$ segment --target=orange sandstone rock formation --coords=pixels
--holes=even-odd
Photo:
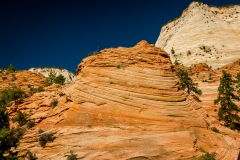
[[[29,71],[17,71],[13,73],[8,73],[6,72],[0,73],[0,91],[5,90],[3,89],[15,87],[20,88],[27,92],[29,92],[29,87],[36,88],[40,86],[44,86],[44,85],[46,78],[43,76],[39,74],[34,73]]]
[[[124,47],[104,49],[98,54],[93,55],[84,59],[78,67],[77,72],[77,78],[70,84],[66,85],[62,88],[58,88],[51,86],[44,92],[34,94],[34,95],[23,100],[22,104],[13,105],[8,109],[12,117],[17,109],[30,114],[29,119],[35,119],[36,125],[32,128],[27,130],[16,150],[20,156],[25,154],[28,150],[35,154],[40,160],[55,159],[65,159],[72,149],[79,159],[148,159],[192,159],[193,156],[199,156],[203,153],[197,149],[200,147],[204,148],[207,152],[217,152],[217,159],[236,159],[240,142],[240,135],[222,126],[215,121],[213,117],[207,117],[204,109],[193,100],[187,97],[179,88],[179,81],[175,73],[175,70],[167,53],[153,45],[149,44],[145,41],[141,41],[135,46],[131,48],[122,48]],[[45,133],[54,133],[55,141],[47,143],[45,147],[39,146],[39,138],[43,133],[38,133],[38,129],[43,129]],[[216,125],[222,134],[216,133],[209,129]],[[54,107],[49,107],[53,99],[58,99],[58,104]]]

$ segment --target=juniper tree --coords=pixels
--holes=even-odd
[[[15,72],[15,68],[12,64],[12,62],[7,69],[8,72],[10,73]]]
[[[175,54],[175,52],[172,46],[171,53],[174,54]]]
[[[61,74],[58,76],[56,76],[56,72],[55,74],[52,70],[48,75],[47,80],[46,78],[45,86],[49,86],[53,84],[54,83],[62,85],[64,84],[66,78]]]
[[[180,88],[183,90],[187,90],[187,94],[190,95],[190,93],[194,93],[192,95],[194,98],[195,99],[200,102],[201,102],[201,101],[198,96],[199,95],[203,94],[202,93],[202,91],[198,88],[197,87],[198,84],[193,82],[191,78],[188,76],[188,72],[184,70],[180,69],[176,72],[177,75],[180,79]]]
[[[23,132],[18,129],[10,129],[9,122],[9,117],[6,106],[7,106],[8,103],[14,100],[15,101],[21,98],[25,97],[25,92],[20,89],[4,89],[0,94],[0,159],[14,159],[14,157],[16,158],[11,152],[11,147],[16,147],[17,144]],[[7,157],[4,155],[8,155]]]
[[[225,122],[225,126],[229,127],[230,129],[234,129],[236,128],[236,124],[239,124],[240,120],[240,118],[238,115],[239,110],[238,106],[234,103],[234,101],[239,100],[239,96],[237,95],[235,91],[237,90],[236,85],[236,81],[233,80],[231,74],[227,73],[225,72],[227,71],[222,71],[222,77],[220,80],[220,84],[218,88],[218,95],[217,99],[214,100],[214,104],[220,104],[221,106],[218,112],[218,114],[219,120],[223,120]]]

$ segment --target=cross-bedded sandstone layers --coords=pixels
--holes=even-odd
[[[198,2],[194,2],[190,4],[188,8],[184,10],[182,15],[178,18],[174,20],[163,26],[161,30],[160,35],[155,45],[163,49],[168,52],[171,56],[172,63],[177,59],[181,63],[188,67],[193,64],[206,63],[214,69],[222,67],[222,66],[235,61],[240,58],[240,5],[229,6],[223,7],[209,6],[205,4]],[[171,52],[172,47],[176,53],[172,54]]]
[[[36,154],[39,159],[65,159],[71,150],[78,155],[78,159],[191,159],[195,155],[197,156],[203,154],[196,148],[201,147],[210,152],[216,151],[221,158],[230,159],[235,159],[238,153],[239,135],[231,132],[225,135],[219,134],[207,129],[205,119],[206,115],[199,106],[195,102],[184,95],[183,91],[179,90],[179,82],[169,58],[168,54],[160,49],[149,44],[144,40],[132,48],[111,48],[100,51],[100,53],[85,58],[78,67],[77,71],[78,75],[75,81],[61,89],[53,89],[49,88],[46,92],[37,93],[25,100],[19,106],[11,106],[11,108],[18,108],[25,112],[32,112],[29,119],[36,119],[36,126],[27,131],[20,143],[17,149],[21,156],[28,150]],[[53,142],[47,143],[44,148],[40,146],[38,140],[41,135],[37,132],[41,128],[47,133],[54,133],[55,138]],[[50,104],[53,99],[58,99],[58,105],[50,108]],[[229,151],[229,154],[221,154]],[[236,139],[231,138],[233,134]]]

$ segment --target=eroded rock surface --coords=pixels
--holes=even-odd
[[[224,159],[233,160],[237,158],[240,141],[240,135],[222,126],[212,117],[207,115],[205,110],[197,103],[185,95],[179,88],[179,81],[175,73],[175,70],[167,53],[159,48],[147,43],[146,41],[141,41],[135,47],[129,48],[125,48],[121,47],[117,48],[104,49],[99,53],[84,59],[77,69],[78,75],[74,82],[59,88],[53,85],[45,89],[45,92],[37,93],[23,100],[21,104],[10,106],[9,111],[11,116],[16,115],[16,110],[20,110],[29,114],[29,119],[35,119],[36,125],[32,128],[27,130],[16,150],[19,151],[19,155],[24,155],[28,150],[35,154],[38,158],[43,160],[52,159],[65,159],[72,149],[79,159],[185,159],[192,159],[193,156],[198,156],[204,154],[197,148],[203,147],[207,152],[217,152],[217,159]],[[44,133],[54,133],[55,141],[47,143],[45,147],[39,146],[39,138],[43,133],[38,133],[39,129],[44,130]],[[216,125],[222,133],[215,133],[209,128]],[[51,103],[54,99],[58,99],[58,103],[56,107],[51,107]]]
[[[177,58],[180,63],[188,67],[192,65],[192,64],[205,63],[212,67],[214,69],[221,68],[222,66],[235,61],[240,58],[240,5],[227,6],[223,7],[209,6],[200,2],[192,2],[187,9],[185,9],[180,17],[170,22],[163,26],[161,30],[160,35],[155,45],[161,48],[170,54],[173,63]],[[175,52],[173,54],[171,53],[172,47]]]
[[[43,76],[29,71],[17,71],[13,73],[8,73],[6,72],[0,73],[0,91],[1,91],[7,88],[11,88],[15,87],[23,89],[25,92],[29,92],[30,88],[36,88],[40,86],[44,86],[45,80],[47,79]]]

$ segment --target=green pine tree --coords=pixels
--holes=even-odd
[[[65,81],[66,78],[61,74],[55,78],[55,83],[58,84],[63,85]]]
[[[57,74],[51,71],[48,76],[45,83],[45,86],[49,86],[53,84],[53,83],[63,85],[65,81],[66,78],[61,74],[58,76],[55,75]]]
[[[12,64],[12,62],[7,69],[8,72],[10,73],[15,72],[15,68]]]
[[[49,71],[51,72],[49,73],[47,78],[46,79],[45,86],[49,86],[53,84],[55,81],[56,77],[56,73],[53,72],[53,71]]]
[[[172,46],[171,53],[174,54],[175,54],[175,52]]]
[[[9,124],[9,116],[6,107],[6,105],[10,102],[14,100],[15,101],[21,98],[25,97],[25,92],[20,89],[4,89],[0,94],[0,159],[16,159],[16,157],[15,155],[11,153],[11,147],[15,147],[17,144],[23,132],[22,132],[18,129],[19,130],[14,129],[10,129]],[[3,154],[8,153],[8,157],[3,156],[5,155]]]
[[[217,99],[214,100],[214,104],[220,104],[221,106],[218,112],[218,115],[219,119],[224,121],[225,122],[225,126],[229,127],[231,129],[235,129],[237,124],[239,124],[240,120],[240,118],[238,115],[239,110],[238,106],[234,103],[234,100],[239,100],[239,96],[235,93],[236,87],[235,82],[237,82],[233,80],[231,74],[227,73],[225,72],[227,71],[222,71],[222,77],[220,80],[220,84],[218,88],[218,95]]]
[[[193,82],[191,78],[188,76],[188,72],[184,70],[180,69],[176,72],[177,75],[180,79],[180,88],[183,90],[187,90],[187,93],[189,96],[191,92],[193,97],[193,98],[200,102],[201,102],[201,101],[198,96],[199,95],[203,94],[201,93],[203,92],[199,89],[197,87],[198,84]]]

